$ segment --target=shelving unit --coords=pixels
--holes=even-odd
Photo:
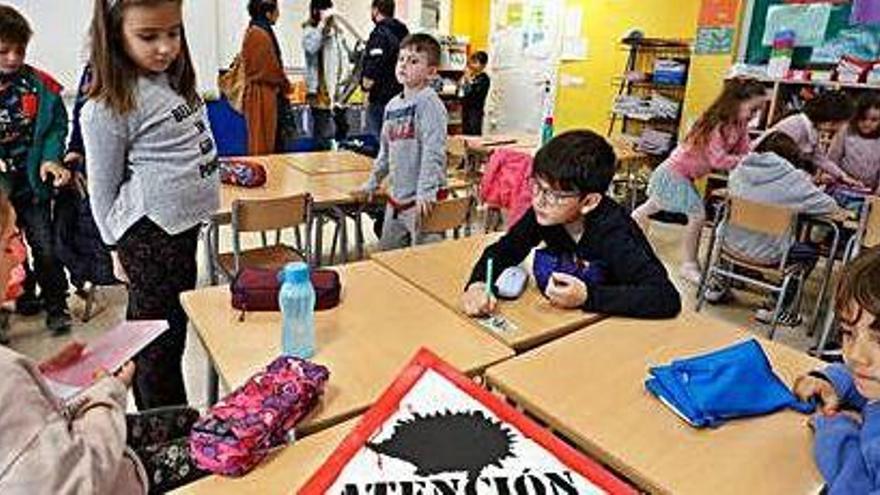
[[[446,107],[449,119],[447,131],[449,135],[462,134],[462,110],[461,101],[457,91],[457,85],[449,83],[457,83],[465,73],[469,51],[469,45],[466,40],[460,39],[452,36],[440,37],[441,51],[441,64],[438,73],[443,84],[437,90]],[[446,90],[450,87],[452,92]]]
[[[862,83],[853,83],[823,80],[796,80],[763,78],[759,80],[770,88],[771,96],[757,127],[753,131],[756,135],[783,118],[800,110],[799,105],[803,103],[798,101],[803,99],[802,91],[816,92],[831,90],[841,90],[849,94],[854,100],[865,91],[880,91],[880,84]]]
[[[636,150],[647,152],[646,158],[619,171],[615,179],[615,189],[617,198],[633,207],[637,205],[647,184],[648,173],[667,157],[675,146],[680,133],[681,119],[690,64],[691,44],[686,40],[651,38],[628,38],[621,41],[621,49],[628,51],[627,62],[622,75],[612,79],[611,83],[618,89],[610,113],[607,134],[609,138],[625,142],[649,144],[642,136],[648,130],[665,133],[669,137],[668,145],[657,149],[653,147],[642,149],[636,144]],[[657,109],[648,104],[648,109],[635,112],[620,111],[618,103],[621,99],[640,100],[645,103],[651,100],[659,100],[666,105],[673,102],[678,106],[673,114],[650,115]],[[658,61],[672,61],[684,69],[679,79],[673,83],[655,79],[654,71]]]

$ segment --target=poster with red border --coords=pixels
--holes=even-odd
[[[497,396],[486,390],[426,349],[421,349],[356,426],[298,493],[306,495],[331,494],[335,495],[396,494],[421,495],[484,494],[510,495],[531,494],[633,494],[637,492],[610,472],[561,440]]]

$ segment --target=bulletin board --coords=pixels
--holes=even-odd
[[[835,63],[843,53],[865,59],[880,59],[880,25],[872,24],[852,23],[853,1],[839,1],[827,2],[831,4],[830,13],[823,43],[818,46],[795,46],[793,64],[798,67],[830,65]],[[745,62],[751,64],[764,64],[769,60],[771,48],[765,44],[765,28],[771,7],[784,4],[805,3],[820,3],[788,0],[754,0],[752,15],[745,17],[751,19],[745,56]]]

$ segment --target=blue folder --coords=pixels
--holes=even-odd
[[[650,377],[645,382],[646,389],[694,427],[716,427],[730,419],[767,414],[786,408],[790,408],[805,414],[814,411],[814,404],[799,401],[772,370],[770,363],[763,350],[756,340],[752,339],[703,355],[677,360],[668,365],[649,368]]]

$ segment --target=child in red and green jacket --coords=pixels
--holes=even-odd
[[[71,321],[66,303],[68,282],[62,266],[56,256],[52,239],[51,202],[53,188],[64,186],[71,178],[70,172],[61,165],[67,129],[67,114],[60,95],[61,86],[48,75],[24,63],[26,51],[32,32],[27,20],[13,8],[0,4],[0,178],[7,188],[16,212],[18,226],[23,230],[33,256],[36,278],[39,283],[47,312],[47,326],[55,334],[65,333],[70,330]]]

